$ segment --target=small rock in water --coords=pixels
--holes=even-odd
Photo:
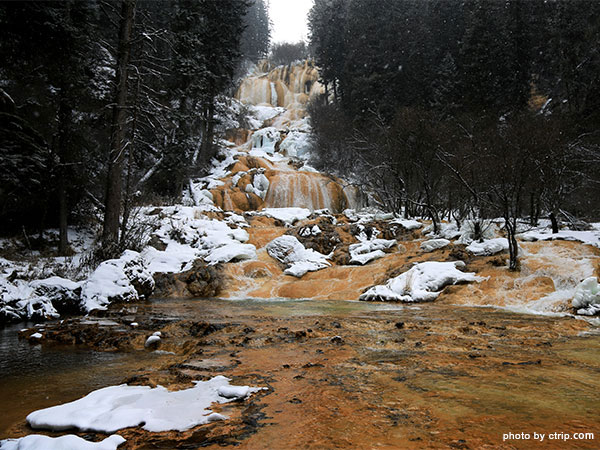
[[[332,337],[330,340],[331,343],[335,344],[340,345],[344,344],[344,339],[340,336],[339,335]]]
[[[146,348],[151,347],[157,347],[161,339],[160,336],[152,335],[146,340],[145,345]]]

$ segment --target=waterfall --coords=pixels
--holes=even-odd
[[[340,212],[349,206],[348,200],[341,185],[336,181],[321,174],[308,172],[283,172],[271,177],[269,189],[265,199],[265,206],[274,208],[287,207],[301,207],[315,210],[327,208],[335,212]]]

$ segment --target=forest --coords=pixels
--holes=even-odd
[[[161,2],[146,0],[116,2],[100,0],[56,2],[0,2],[0,28],[4,31],[0,46],[0,170],[0,218],[3,235],[20,234],[36,249],[44,244],[43,230],[60,227],[59,255],[68,255],[67,227],[72,224],[91,226],[103,222],[103,258],[116,255],[126,248],[135,248],[137,239],[130,215],[134,204],[172,202],[179,197],[188,178],[203,172],[216,152],[215,142],[225,117],[229,117],[227,95],[231,96],[235,81],[250,64],[266,56],[269,48],[270,26],[265,2],[240,0],[177,0]]]
[[[579,220],[599,217],[597,164],[600,157],[600,3],[593,1],[498,1],[476,0],[470,1],[316,0],[309,16],[310,46],[328,94],[310,107],[319,167],[331,167],[375,193],[374,199],[383,209],[430,217],[436,225],[444,218],[460,222],[467,217],[503,217],[513,245],[517,218],[527,217],[534,226],[540,217],[550,218],[556,233],[559,219],[577,225]]]

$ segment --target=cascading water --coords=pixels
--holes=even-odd
[[[307,120],[305,104],[325,91],[318,81],[319,75],[311,61],[284,66],[279,66],[267,72],[268,63],[259,64],[252,73],[243,79],[236,94],[236,98],[260,111],[261,125],[245,133],[237,133],[231,135],[239,151],[235,163],[226,169],[231,173],[231,178],[223,178],[211,192],[215,204],[226,210],[245,211],[267,207],[274,208],[299,207],[315,210],[328,208],[337,214],[347,208],[357,208],[360,198],[355,187],[345,185],[340,179],[319,173],[307,167],[296,168],[306,163],[310,152],[310,127]],[[258,193],[254,187],[254,177],[258,175],[257,168],[265,169],[259,175],[269,180],[262,183],[267,191]],[[247,142],[240,143],[238,138],[242,135],[246,136]]]
[[[323,209],[327,208],[334,212],[341,212],[349,206],[347,197],[339,183],[327,177],[317,173],[299,172],[284,172],[272,177],[270,186],[265,199],[265,206],[277,208],[284,207],[301,207],[313,210]]]
[[[236,98],[247,104],[276,106],[292,109],[297,109],[308,102],[308,100],[324,92],[322,85],[318,81],[319,77],[318,72],[311,62],[307,61],[305,63],[277,67],[267,73],[262,72],[266,67],[258,66],[255,72],[243,80],[236,94]]]

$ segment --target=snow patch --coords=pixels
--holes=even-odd
[[[384,250],[391,248],[396,244],[396,240],[375,239],[371,240],[367,240],[356,244],[349,245],[349,252],[351,257],[350,262],[352,264],[357,264],[364,265],[371,261],[385,256]]]
[[[301,220],[307,219],[311,215],[311,211],[309,209],[305,208],[289,207],[291,208],[266,208],[261,211],[258,215],[263,215],[271,217],[282,221],[287,225],[293,225],[296,221]]]
[[[397,277],[391,279],[384,285],[375,286],[360,296],[360,300],[373,301],[399,301],[406,302],[429,301],[435,300],[441,292],[442,288],[448,285],[466,282],[476,282],[484,279],[472,273],[466,273],[457,269],[466,265],[461,261],[455,262],[425,262],[417,264],[407,271]]]
[[[146,386],[130,386],[126,385],[112,386],[97,390],[76,401],[36,411],[27,416],[27,421],[32,428],[40,429],[61,430],[73,428],[83,431],[91,431],[109,434],[124,428],[141,426],[146,430],[152,432],[160,432],[172,430],[183,431],[212,420],[210,407],[212,403],[224,403],[244,398],[265,388],[229,386],[230,379],[223,376],[217,376],[207,381],[197,381],[193,388],[171,392],[161,386],[154,388]],[[221,389],[230,396],[224,396],[219,393]]]
[[[9,439],[0,441],[0,450],[99,450],[116,450],[118,446],[127,441],[122,437],[116,434],[108,437],[102,441],[98,442],[91,442],[75,435],[66,435],[55,438],[43,435],[34,435],[36,434],[17,439]]]
[[[432,239],[425,241],[421,243],[420,248],[425,252],[431,252],[441,248],[445,247],[451,243],[450,240],[441,238],[439,239]]]
[[[465,248],[466,250],[473,254],[477,256],[489,256],[505,251],[509,250],[509,241],[505,238],[495,238],[479,242],[473,242]]]

